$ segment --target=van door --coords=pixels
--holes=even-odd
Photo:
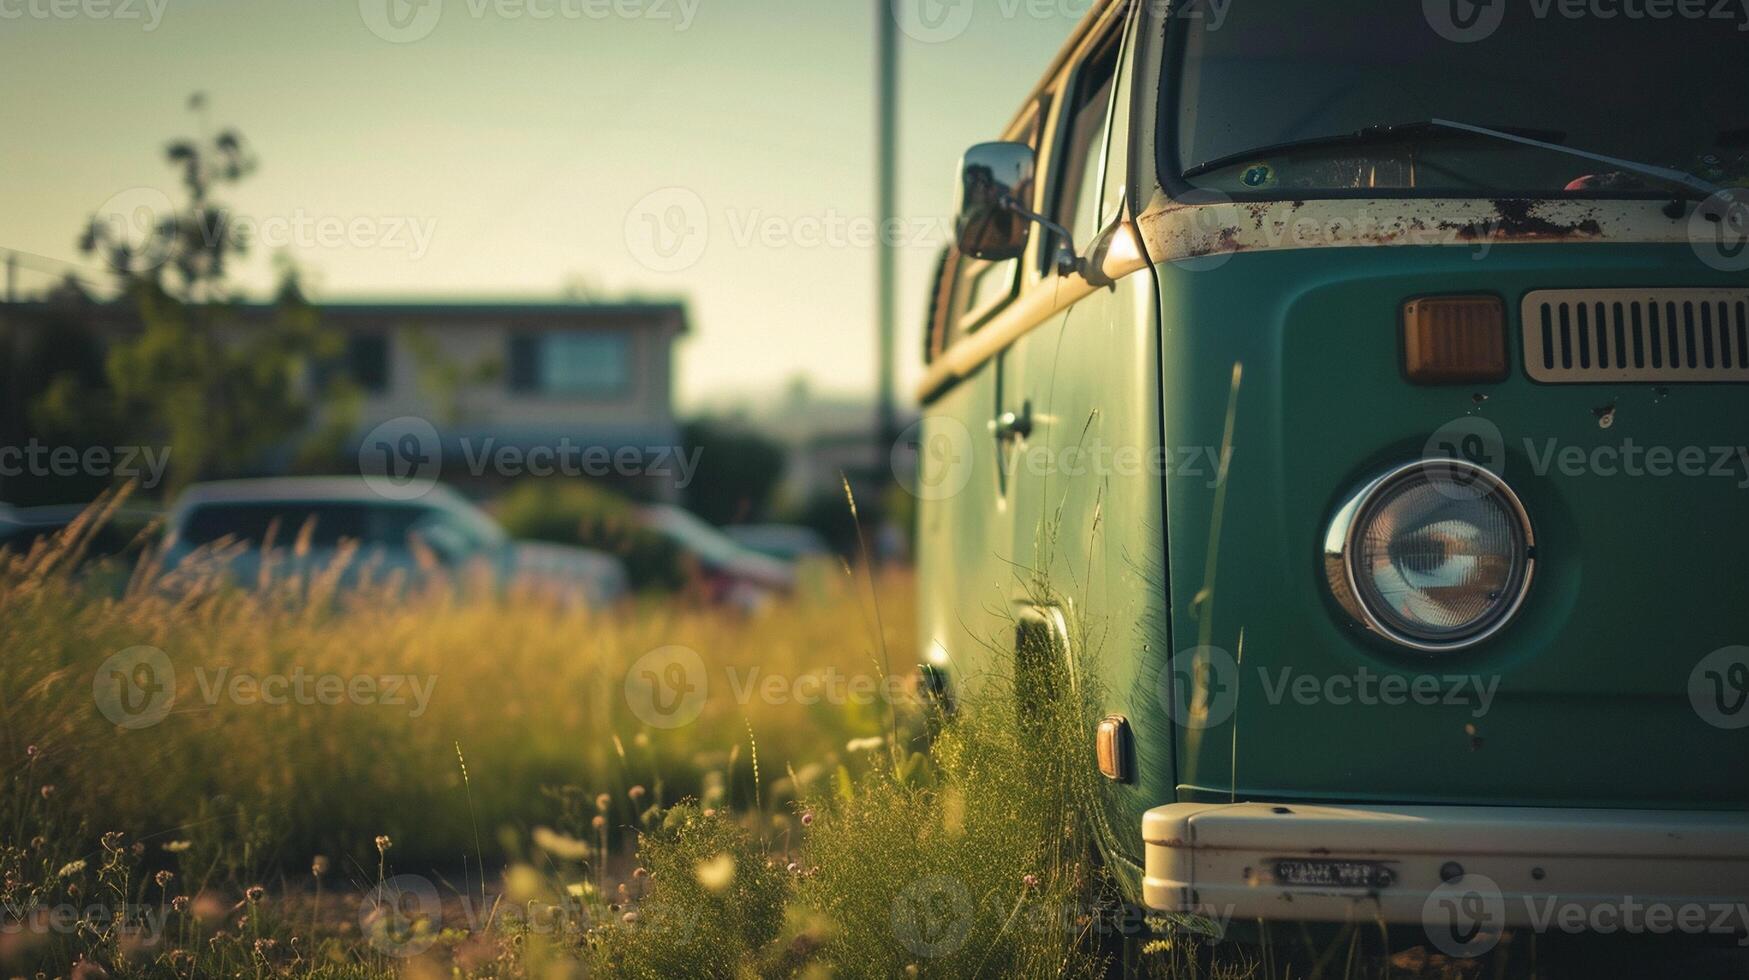
[[[925,405],[917,439],[918,473],[915,489],[920,505],[917,552],[919,580],[929,584],[921,596],[919,619],[924,667],[933,673],[932,682],[953,689],[989,676],[990,647],[1013,628],[1003,614],[1003,584],[1013,580],[1012,442],[998,437],[992,425],[1007,399],[1004,390],[1006,353],[990,358]],[[962,257],[950,249],[938,280],[931,311],[932,351],[936,358],[992,325],[1024,289],[1034,284],[1029,258],[995,262]],[[1008,133],[1007,138],[1039,145],[1049,97],[1040,98]]]
[[[1064,631],[1054,645],[1072,689],[1053,691],[1041,684],[1041,696],[1077,696],[1088,713],[1086,732],[1090,748],[1099,718],[1120,714],[1130,724],[1129,773],[1107,785],[1107,813],[1093,824],[1104,832],[1107,857],[1140,861],[1140,813],[1172,794],[1172,733],[1154,687],[1169,635],[1165,618],[1163,478],[1167,463],[1161,447],[1158,387],[1158,302],[1154,275],[1140,259],[1125,265],[1100,260],[1134,240],[1125,207],[1131,125],[1131,39],[1116,21],[1091,40],[1067,90],[1051,167],[1054,219],[1072,232],[1077,251],[1105,269],[1118,269],[1115,280],[1093,289],[1084,275],[1057,276],[1043,284],[1058,296],[1084,294],[1015,342],[1005,365],[1003,409],[1030,421],[1017,461],[1013,504],[1016,562],[1033,580],[1016,598],[1017,604],[1048,604],[1047,615],[1030,617]]]
[[[1014,556],[1017,566],[1033,575],[1049,573],[1049,557],[1062,541],[1049,494],[1062,491],[1065,479],[1074,480],[1082,466],[1070,420],[1056,414],[1051,407],[1066,322],[1101,315],[1092,311],[1099,297],[1097,293],[1051,318],[1016,341],[1004,362],[1002,414],[1017,421],[1012,439],[1016,478],[1022,488],[1015,499]],[[1119,50],[1117,27],[1094,39],[1065,89],[1068,93],[1055,124],[1057,135],[1044,171],[1049,194],[1047,215],[1072,233],[1074,249],[1083,254],[1100,227],[1099,196]],[[1045,279],[1038,288],[1054,295],[1062,289],[1065,279],[1053,267],[1059,236],[1040,228],[1039,262]]]

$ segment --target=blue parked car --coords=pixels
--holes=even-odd
[[[482,574],[497,589],[528,589],[563,600],[602,607],[627,593],[626,572],[617,557],[585,549],[514,542],[492,518],[454,491],[439,484],[416,500],[387,500],[361,478],[283,478],[209,483],[189,488],[172,508],[167,529],[166,570],[181,570],[222,560],[222,573],[239,585],[254,586],[267,564],[268,582],[312,576],[332,568],[337,558],[348,557],[340,575],[343,588],[384,580],[398,574],[413,586],[441,577],[460,584]]]

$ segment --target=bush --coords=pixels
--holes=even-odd
[[[706,520],[720,526],[764,520],[772,497],[782,480],[787,463],[785,448],[749,429],[710,420],[695,420],[684,425],[682,436],[688,452],[697,454],[698,470],[685,491],[686,507]]]
[[[688,581],[685,557],[675,543],[641,525],[631,502],[587,481],[537,480],[520,483],[497,506],[497,517],[509,534],[516,539],[584,547],[612,554],[624,562],[632,588],[638,591],[679,591]]]
[[[790,874],[768,857],[765,849],[742,826],[712,811],[708,815],[695,806],[683,805],[666,812],[660,828],[646,835],[640,852],[646,861],[649,889],[634,911],[615,927],[598,930],[592,952],[601,975],[657,979],[685,976],[731,978],[746,975],[745,967],[764,957],[785,923],[785,902],[791,890]]]

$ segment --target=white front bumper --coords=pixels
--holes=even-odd
[[[1364,807],[1237,803],[1170,805],[1145,814],[1145,904],[1155,909],[1229,920],[1426,923],[1435,903],[1455,888],[1486,891],[1499,908],[1506,927],[1548,927],[1550,913],[1581,921],[1607,921],[1598,908],[1620,920],[1623,908],[1707,909],[1669,930],[1657,929],[1663,913],[1653,920],[1652,931],[1718,931],[1712,924],[1749,918],[1749,813],[1446,806]],[[1693,929],[1693,920],[1711,914],[1708,927]],[[1358,873],[1368,876],[1363,883],[1337,883]]]

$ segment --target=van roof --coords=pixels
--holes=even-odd
[[[1058,75],[1087,36],[1112,7],[1144,0],[1092,0],[1088,10],[1075,26],[1047,67],[1040,79],[1028,93],[1021,106],[1003,129],[1004,134],[1023,124],[1032,105]]]

